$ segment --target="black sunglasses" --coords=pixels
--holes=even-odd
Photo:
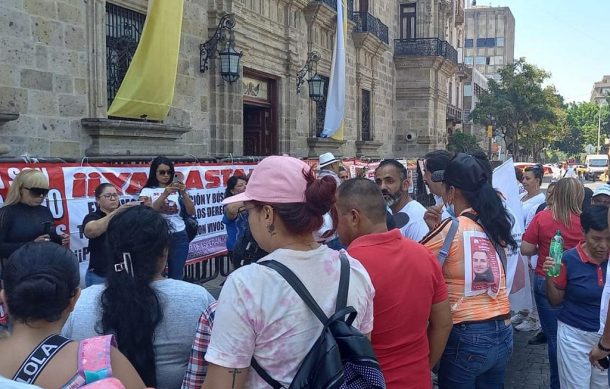
[[[170,175],[174,173],[170,170],[159,170],[156,172],[160,175]]]
[[[26,188],[33,196],[38,197],[44,197],[48,195],[49,189],[43,188],[34,188],[36,187],[28,188],[26,186],[25,190]]]

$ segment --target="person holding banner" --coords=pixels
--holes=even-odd
[[[453,327],[440,363],[439,374],[439,389],[503,388],[506,367],[513,345],[513,332],[510,323],[510,307],[506,285],[507,249],[516,250],[517,244],[511,233],[511,217],[491,184],[491,170],[485,159],[458,152],[444,170],[433,173],[430,179],[434,182],[442,182],[444,186],[443,200],[445,207],[452,217],[441,222],[440,212],[426,213],[426,221],[431,228],[437,227],[420,242],[441,259],[443,274],[447,283],[452,314]],[[484,279],[478,278],[477,273],[488,273],[488,267],[490,275]]]
[[[525,191],[520,197],[522,210],[522,222],[525,230],[533,218],[539,205],[545,202],[545,195],[540,189],[543,181],[544,171],[542,164],[535,165],[526,167],[522,173],[521,178],[521,183]],[[523,310],[519,312],[511,318],[511,323],[515,325],[515,329],[519,331],[534,331],[540,329],[537,311],[535,306],[531,312]],[[534,342],[543,342],[544,334],[541,330],[536,336]],[[531,262],[537,262],[537,256],[527,257],[531,269]]]
[[[158,156],[151,163],[148,179],[140,194],[140,199],[145,204],[160,212],[170,225],[171,235],[168,258],[168,278],[183,279],[183,269],[187,259],[189,250],[189,241],[186,231],[186,225],[180,214],[181,207],[184,206],[188,215],[195,215],[196,211],[192,201],[186,190],[186,186],[179,179],[175,172],[173,162],[166,157]]]
[[[0,258],[7,258],[17,249],[27,243],[33,241],[40,242],[49,241],[66,246],[69,246],[69,236],[65,234],[58,235],[53,227],[53,217],[49,209],[43,205],[49,190],[49,180],[40,170],[28,169],[20,172],[14,179],[11,185],[5,202],[0,211]]]
[[[109,261],[106,242],[106,233],[109,221],[118,213],[141,203],[133,200],[120,206],[118,192],[112,183],[102,183],[95,190],[95,196],[97,209],[85,216],[82,225],[84,235],[89,239],[89,245],[90,259],[88,269],[85,278],[85,283],[86,287],[96,284],[101,284],[105,283],[107,274],[109,270]]]

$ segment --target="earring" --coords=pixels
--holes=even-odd
[[[275,228],[274,224],[269,224],[268,226],[267,224],[267,229],[270,235],[272,236],[276,234],[275,232]]]

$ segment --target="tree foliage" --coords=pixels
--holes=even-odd
[[[557,141],[555,145],[558,149],[565,152],[570,156],[576,156],[584,151],[586,145],[590,144],[597,147],[597,142],[598,126],[600,126],[600,144],[603,148],[605,138],[610,137],[610,112],[607,105],[603,106],[599,106],[591,102],[580,102],[578,103],[570,103],[565,110],[567,130],[566,135]]]
[[[458,152],[471,153],[475,151],[480,151],[482,150],[478,143],[476,136],[468,134],[461,132],[456,132],[449,136],[447,150],[454,152]]]
[[[470,117],[477,124],[486,125],[492,122],[495,128],[503,137],[509,151],[513,156],[515,160],[530,156],[536,160],[539,153],[553,141],[559,131],[565,131],[560,113],[562,109],[563,100],[553,87],[543,88],[543,83],[551,76],[546,71],[526,62],[523,57],[517,61],[502,68],[499,72],[500,81],[488,80],[488,90],[481,95],[476,107],[471,113]]]

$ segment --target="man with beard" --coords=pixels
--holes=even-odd
[[[394,214],[403,213],[408,216],[408,223],[400,228],[402,235],[415,241],[419,241],[428,233],[429,229],[424,219],[425,207],[415,200],[411,198],[408,191],[410,184],[407,174],[407,168],[395,159],[385,159],[379,165],[375,171],[375,181],[381,190],[386,204]]]

